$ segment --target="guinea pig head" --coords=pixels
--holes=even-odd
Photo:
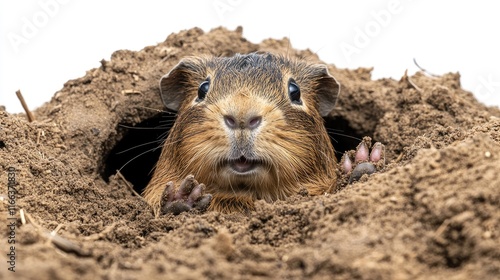
[[[324,65],[310,64],[267,53],[254,53],[230,57],[202,58],[185,58],[160,80],[161,99],[167,108],[178,112],[178,117],[163,147],[165,156],[170,157],[171,165],[182,177],[192,173],[198,181],[206,184],[208,190],[270,201],[283,198],[295,192],[297,187],[324,173],[331,177],[335,161],[334,152],[323,124],[323,117],[329,114],[335,105],[340,86]]]

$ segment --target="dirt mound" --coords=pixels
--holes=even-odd
[[[297,196],[271,204],[258,201],[255,211],[247,215],[210,212],[199,215],[189,213],[155,219],[149,207],[140,197],[134,196],[126,181],[116,174],[116,169],[135,157],[121,172],[139,192],[145,185],[150,168],[158,156],[158,139],[166,129],[133,129],[129,127],[160,128],[174,117],[160,113],[163,107],[158,94],[158,80],[184,56],[206,54],[226,56],[257,51],[270,51],[319,62],[319,57],[309,51],[297,51],[291,48],[288,40],[267,40],[259,44],[250,43],[242,37],[242,30],[230,31],[220,28],[207,33],[197,28],[170,35],[164,42],[137,52],[123,50],[115,52],[109,61],[101,61],[101,67],[89,70],[84,77],[68,81],[50,102],[35,111],[37,121],[28,124],[24,116],[0,112],[0,180],[5,199],[9,178],[14,177],[17,184],[16,208],[27,212],[28,223],[22,224],[20,211],[10,212],[9,202],[4,200],[2,209],[3,225],[16,224],[11,228],[4,225],[0,278],[5,279],[138,279],[143,277],[182,279],[274,279],[311,278],[315,279],[348,278],[373,279],[408,278],[493,279],[500,274],[500,110],[477,103],[472,94],[461,89],[459,74],[430,77],[422,73],[396,81],[391,79],[371,80],[370,69],[345,70],[329,65],[330,71],[343,86],[338,106],[327,123],[337,132],[333,135],[338,151],[352,149],[357,141],[346,136],[368,136],[387,145],[387,165],[383,171],[331,194],[317,197]],[[10,255],[15,251],[15,273],[8,271]],[[8,241],[15,233],[15,250],[9,250]],[[58,236],[50,235],[46,230],[57,230]],[[126,152],[127,148],[149,143]],[[16,220],[5,220],[14,213]]]

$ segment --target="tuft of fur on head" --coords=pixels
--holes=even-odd
[[[321,117],[328,115],[334,106],[340,86],[323,65],[316,65],[267,53],[254,53],[229,57],[195,57],[183,59],[171,72],[162,78],[160,85],[162,100],[168,109],[178,111],[178,117],[165,142],[152,179],[144,193],[146,199],[158,210],[162,192],[168,182],[173,181],[177,186],[188,174],[193,174],[198,181],[205,184],[208,192],[214,194],[210,209],[224,212],[239,211],[252,208],[254,200],[261,199],[271,202],[298,193],[301,187],[306,187],[310,194],[321,194],[335,184],[335,155]],[[262,165],[254,172],[245,176],[232,173],[227,167],[228,158],[236,152],[251,158],[258,158]],[[262,122],[256,130],[235,129],[229,130],[222,119],[227,115],[241,116],[256,115],[262,117]],[[300,87],[302,104],[294,104],[290,99],[288,89],[291,79]],[[210,80],[210,88],[204,100],[198,100],[198,87],[205,80]]]

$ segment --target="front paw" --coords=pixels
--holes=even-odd
[[[367,174],[368,175],[376,172],[385,166],[385,146],[379,142],[377,142],[372,146],[371,153],[368,147],[371,141],[370,137],[365,137],[361,143],[357,146],[356,151],[350,151],[345,153],[342,158],[340,162],[341,169],[345,176],[349,176],[348,182],[351,183],[360,179],[363,175]],[[350,158],[353,157],[354,161]]]
[[[160,203],[161,209],[160,214],[166,214],[171,213],[175,215],[194,209],[202,212],[206,210],[210,204],[212,198],[212,194],[204,194],[205,189],[205,185],[199,183],[195,180],[193,175],[188,175],[176,189],[173,182],[169,182],[163,192]]]

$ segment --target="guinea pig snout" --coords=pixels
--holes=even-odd
[[[224,115],[223,117],[225,125],[230,129],[234,130],[237,129],[246,129],[253,130],[257,128],[261,125],[262,121],[262,117],[260,116],[252,116],[236,117],[232,115]]]
[[[225,114],[222,118],[225,125],[230,147],[229,158],[236,159],[241,157],[250,158],[255,158],[255,142],[259,134],[259,127],[262,126],[262,117],[255,114]]]

